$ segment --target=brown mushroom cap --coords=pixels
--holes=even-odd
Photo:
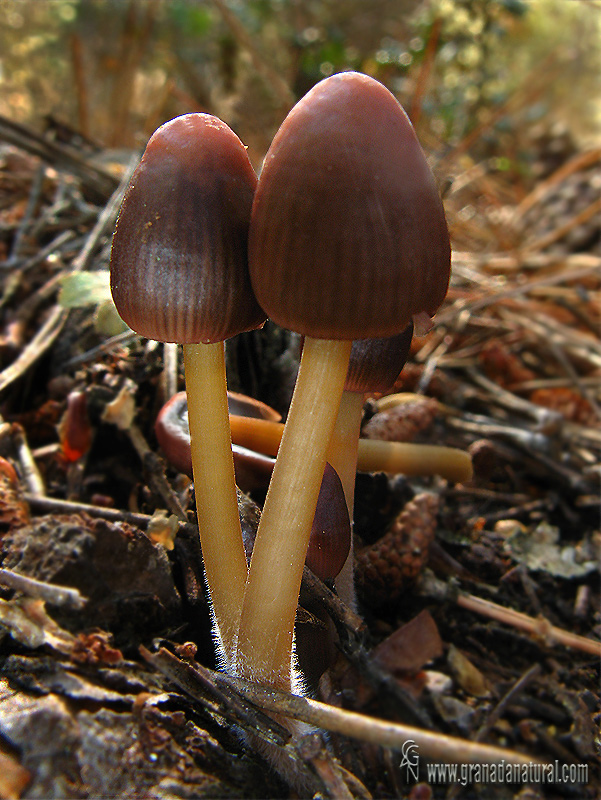
[[[330,580],[335,578],[343,567],[350,549],[351,539],[351,525],[343,488],[339,476],[330,464],[326,463],[319,494],[306,556],[306,565],[322,580]]]
[[[351,540],[351,525],[342,485],[339,476],[330,464],[326,463],[312,526],[305,563],[322,581],[332,580],[338,575],[344,564],[350,550]],[[248,530],[243,532],[244,545],[248,562],[250,561],[255,540],[256,531]]]
[[[394,337],[356,340],[353,342],[345,386],[345,390],[355,393],[378,392],[385,392],[393,386],[404,366],[408,357],[413,333],[413,325],[411,322],[402,333]]]
[[[257,179],[242,143],[225,123],[209,114],[188,114],[165,123],[151,136],[141,161],[134,173],[122,205],[113,241],[111,260],[111,289],[117,310],[126,323],[139,334],[156,340],[182,343],[219,342],[241,332],[259,327],[265,322],[265,315],[256,302],[248,276],[247,239],[251,206]]]
[[[256,399],[240,393],[227,390],[227,395],[228,407],[229,413],[234,415],[276,421],[281,421],[282,415],[274,409],[266,404]]]
[[[277,324],[315,338],[356,339],[393,336],[404,330],[416,312],[434,314],[446,295],[450,271],[450,247],[443,207],[432,174],[407,116],[392,94],[380,83],[365,75],[346,71],[321,81],[294,107],[278,131],[267,154],[253,204],[249,245],[249,263],[252,283],[258,302]]]
[[[192,477],[192,465],[191,442],[188,417],[188,404],[186,392],[178,392],[164,404],[156,418],[154,429],[157,440],[165,456],[171,465],[180,472]],[[275,460],[268,456],[237,444],[232,444],[236,482],[243,491],[247,492],[268,487]],[[281,414],[265,404],[238,393],[228,392],[228,405],[231,414],[239,414],[259,419],[280,420]]]

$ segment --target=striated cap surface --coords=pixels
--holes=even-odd
[[[113,240],[111,259],[111,289],[118,312],[132,329],[147,338],[180,343],[217,342],[262,325],[266,317],[254,297],[248,272],[247,241],[251,207],[257,179],[242,143],[225,123],[209,114],[187,114],[164,124],[152,136],[124,197]]]
[[[450,271],[450,245],[443,208],[435,182],[407,115],[390,92],[380,83],[360,73],[345,72],[321,81],[293,108],[276,135],[266,157],[253,204],[249,244],[250,273],[256,297],[268,316],[282,326],[316,338],[357,339],[393,336],[403,331],[417,312],[435,313],[446,295]]]
[[[384,392],[390,389],[396,381],[406,362],[409,354],[413,332],[413,325],[411,322],[404,331],[396,336],[385,338],[365,339],[353,341],[344,390],[356,393],[379,392]]]

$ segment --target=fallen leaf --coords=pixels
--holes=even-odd
[[[135,387],[132,381],[127,380],[113,401],[107,404],[102,414],[103,421],[116,425],[121,430],[128,430],[132,426],[136,410],[135,399]]]
[[[475,697],[485,697],[490,696],[490,689],[487,681],[483,675],[460,650],[459,651],[452,643],[448,649],[447,662],[452,673],[456,681],[465,692]]]
[[[63,276],[60,281],[61,287],[58,298],[59,304],[64,308],[79,308],[104,302],[111,299],[109,270],[98,270],[93,272],[87,271],[77,272]]]
[[[464,735],[469,735],[472,731],[472,722],[474,715],[474,709],[470,706],[454,697],[441,694],[436,694],[432,696],[432,701],[438,713],[445,722],[454,724],[459,731]]]
[[[62,628],[46,614],[44,600],[24,597],[9,601],[0,600],[0,621],[10,632],[14,639],[27,647],[34,649],[46,645],[62,653],[71,653],[75,639],[72,634]]]
[[[22,499],[20,493],[18,477],[12,465],[5,459],[0,457],[0,535],[28,524],[30,517],[28,507]]]
[[[373,652],[374,660],[382,667],[394,675],[401,673],[416,673],[427,663],[443,654],[443,643],[433,618],[427,610],[423,610],[415,617],[397,630],[378,645]]]

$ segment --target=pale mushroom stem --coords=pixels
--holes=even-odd
[[[358,445],[358,455],[357,470],[367,472],[387,472],[393,474],[404,474],[410,476],[427,476],[436,475],[454,482],[465,482],[472,478],[472,464],[470,454],[460,449],[445,446],[360,439]],[[275,455],[278,451],[283,429],[282,423],[231,416],[231,422],[233,438],[236,443],[269,455]]]
[[[436,445],[361,439],[358,468],[363,471],[381,471],[391,473],[401,473],[408,476],[421,476],[438,475],[452,482],[465,482],[472,478],[473,471],[471,457],[467,452],[455,448]]]
[[[236,491],[227,399],[224,342],[209,344],[184,344],[184,357],[193,472],[199,530],[207,584],[210,592],[218,642],[227,666],[233,660],[247,574],[247,564],[243,546]]]
[[[314,515],[330,442],[346,377],[352,341],[335,341],[307,338],[305,341],[298,378],[256,538],[249,571],[239,632],[236,669],[239,675],[264,684],[291,689],[293,631],[303,568]]]
[[[342,484],[351,523],[353,519],[354,499],[359,442],[363,403],[363,394],[355,392],[343,391],[342,397],[333,433],[328,452],[328,461],[339,475]],[[356,609],[356,600],[354,587],[353,570],[354,553],[352,535],[351,538],[351,547],[345,563],[335,582],[337,592],[341,599],[352,609]]]

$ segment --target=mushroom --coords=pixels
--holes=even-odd
[[[306,565],[322,580],[334,580],[343,566],[350,550],[350,519],[342,483],[337,473],[330,464],[326,464],[313,523],[311,537],[306,556]],[[155,423],[155,432],[160,446],[170,464],[185,474],[191,476],[192,468],[186,392],[177,392],[160,410]],[[244,492],[254,488],[267,488],[275,460],[249,448],[233,444],[235,470],[238,485]],[[268,418],[276,422],[282,415],[267,405],[245,395],[228,391],[228,408],[234,416],[246,415],[248,419],[257,420]],[[254,541],[245,540],[243,535],[244,546],[247,562],[250,558]]]
[[[450,247],[444,213],[432,174],[405,112],[385,86],[364,75],[349,72],[332,76],[317,84],[288,114],[267,153],[253,203],[249,239],[249,270],[258,303],[277,324],[306,336],[292,402],[251,559],[240,624],[235,669],[244,677],[286,688],[293,686],[292,651],[294,622],[304,561],[320,484],[347,373],[352,340],[393,336],[402,332],[419,311],[433,315],[445,297],[450,273]]]
[[[358,445],[357,471],[366,472],[384,472],[409,476],[425,476],[438,475],[452,482],[465,482],[472,478],[472,459],[466,451],[453,447],[416,443],[396,442],[360,439]],[[282,423],[231,416],[230,420],[233,442],[268,455],[277,456],[284,428]]]
[[[409,476],[423,476],[438,475],[452,482],[464,482],[470,480],[472,475],[472,461],[469,453],[457,448],[433,445],[359,439],[357,470],[367,472],[387,472],[393,474],[399,473]],[[185,393],[177,393],[160,411],[155,428],[160,445],[171,464],[185,474],[191,475],[191,453]],[[234,463],[239,449],[251,453],[258,458],[267,459],[271,473],[281,440],[284,426],[281,422],[256,418],[230,415],[230,423],[234,453]]]
[[[239,333],[260,327],[266,319],[253,294],[247,268],[247,234],[256,178],[243,144],[224,122],[208,114],[187,114],[162,125],[151,137],[125,195],[115,231],[111,256],[111,289],[117,310],[126,323],[141,335],[162,341],[183,343],[199,531],[216,626],[217,639],[228,661],[234,647],[247,573],[238,514],[226,396],[224,340]]]
[[[258,400],[247,395],[231,391],[227,391],[228,409],[230,414],[252,418],[276,421],[281,420],[282,415],[272,407]]]
[[[343,485],[349,514],[352,520],[354,501],[354,491],[357,468],[358,452],[364,396],[368,392],[385,392],[393,386],[407,359],[413,334],[413,322],[401,333],[395,337],[360,340],[353,342],[345,385],[327,457],[340,477]],[[353,609],[357,609],[353,577],[353,554],[352,546],[347,561],[336,580],[336,590],[343,601]]]

